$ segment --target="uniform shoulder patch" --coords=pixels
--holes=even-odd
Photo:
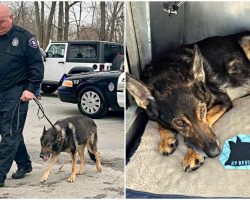
[[[38,48],[38,44],[36,39],[33,35],[28,41],[29,46],[33,48]]]

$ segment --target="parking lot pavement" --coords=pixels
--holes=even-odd
[[[37,113],[38,108],[34,101],[31,101],[29,106],[29,110],[26,123],[24,130],[25,143],[32,160],[33,171],[23,179],[15,180],[11,178],[11,174],[16,171],[16,165],[14,162],[5,182],[5,187],[0,189],[0,198],[72,198],[110,198],[124,198],[124,132],[123,113],[111,112],[104,118],[95,120],[98,130],[98,148],[102,158],[103,170],[101,173],[96,170],[94,162],[88,157],[87,152],[85,152],[85,157],[86,161],[84,174],[77,176],[75,183],[68,183],[66,178],[70,176],[71,168],[71,159],[70,155],[66,153],[62,153],[58,162],[53,168],[47,182],[42,184],[40,183],[40,179],[43,174],[47,163],[44,164],[39,157],[40,149],[40,139],[44,124],[47,128],[51,127],[45,118],[38,120]],[[53,123],[57,120],[71,116],[80,114],[76,104],[62,103],[57,97],[55,93],[54,95],[43,96],[41,102],[48,117]],[[59,168],[63,162],[67,162],[60,171]]]

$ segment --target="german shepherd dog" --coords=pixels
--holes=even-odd
[[[168,155],[173,153],[178,143],[176,137],[176,133],[182,135],[185,143],[188,147],[188,151],[182,162],[183,170],[190,172],[200,167],[206,157],[215,157],[220,153],[219,142],[211,127],[225,112],[232,108],[232,101],[237,98],[244,96],[250,93],[250,32],[245,32],[232,35],[211,37],[190,45],[182,46],[173,51],[165,53],[163,58],[146,65],[141,77],[142,81],[137,80],[127,73],[126,85],[129,92],[134,98],[139,107],[145,110],[150,119],[158,122],[160,135],[159,152],[164,155]]]
[[[96,162],[96,167],[99,172],[103,171],[102,170],[100,156],[100,154],[97,150],[97,127],[95,123],[91,118],[84,116],[74,116],[62,120],[58,120],[54,125],[54,126],[47,130],[44,128],[43,133],[40,140],[41,142],[41,148],[40,157],[46,162],[50,157],[50,161],[40,181],[43,182],[47,181],[48,177],[53,166],[56,162],[58,157],[61,152],[67,152],[71,154],[72,158],[72,172],[71,176],[66,180],[69,182],[74,182],[77,174],[83,174],[84,168],[84,150],[87,145],[88,152],[91,159]],[[77,161],[76,156],[78,151],[80,159],[80,167],[78,170],[76,165]]]

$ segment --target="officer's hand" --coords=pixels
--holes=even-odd
[[[33,99],[34,95],[33,93],[27,90],[25,90],[22,95],[20,99],[23,101],[29,101]]]

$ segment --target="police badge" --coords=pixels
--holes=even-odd
[[[18,46],[19,42],[19,39],[18,38],[14,38],[12,41],[12,46]]]

